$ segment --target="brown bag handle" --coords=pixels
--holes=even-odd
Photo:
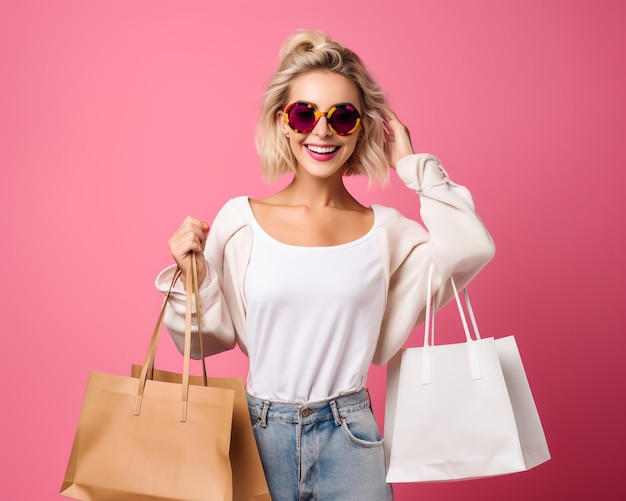
[[[198,334],[204,385],[207,386],[207,378],[202,336],[201,317],[197,271],[196,253],[190,252],[187,271],[187,279],[185,284],[186,298],[185,337],[183,355],[183,374],[180,422],[186,421],[188,402],[190,361],[191,357],[192,307],[192,301],[195,295],[196,314],[198,326]],[[152,335],[144,361],[138,383],[138,392],[135,405],[134,414],[139,416],[146,382],[153,377],[155,357],[166,308],[174,285],[183,271],[177,268],[165,298]]]

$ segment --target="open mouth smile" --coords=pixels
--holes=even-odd
[[[306,148],[310,151],[314,153],[321,154],[329,154],[333,153],[339,149],[339,147],[337,146],[324,146],[306,145]]]

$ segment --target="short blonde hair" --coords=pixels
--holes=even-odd
[[[371,77],[358,55],[319,31],[301,30],[288,39],[281,48],[279,68],[270,79],[264,98],[257,134],[257,148],[262,164],[264,178],[271,183],[281,175],[296,171],[296,159],[276,119],[276,114],[287,106],[292,84],[296,78],[305,73],[315,71],[331,71],[344,76],[354,83],[359,90],[361,98],[361,125],[360,136],[353,154],[346,164],[346,175],[364,174],[368,176],[370,183],[377,182],[384,185],[389,179],[389,161],[385,151],[386,140],[382,121],[387,109],[381,88]]]

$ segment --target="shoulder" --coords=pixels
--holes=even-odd
[[[418,244],[428,239],[428,233],[424,227],[418,222],[408,218],[394,208],[378,205],[372,205],[376,215],[376,225],[379,230],[389,238],[405,241],[408,243]]]
[[[241,197],[232,198],[226,202],[218,212],[213,222],[213,226],[235,227],[248,224],[248,219],[246,216],[245,207],[248,202],[248,197],[244,196],[239,196]]]
[[[213,222],[211,229],[211,234],[219,241],[226,242],[243,229],[248,227],[250,223],[246,213],[246,207],[248,204],[248,196],[240,196],[227,201],[218,212]]]
[[[393,208],[376,205],[372,205],[376,215],[375,239],[382,259],[388,269],[388,273],[392,273],[402,265],[415,248],[429,240],[429,235],[425,228],[418,222],[406,217],[397,210]]]

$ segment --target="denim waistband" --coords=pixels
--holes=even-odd
[[[341,418],[351,413],[370,407],[369,392],[365,388],[360,391],[338,396],[327,400],[307,403],[285,403],[261,399],[247,394],[248,404],[251,416],[261,420],[261,426],[265,426],[267,420],[296,424],[310,424],[321,421],[334,420],[337,425],[341,425]]]

